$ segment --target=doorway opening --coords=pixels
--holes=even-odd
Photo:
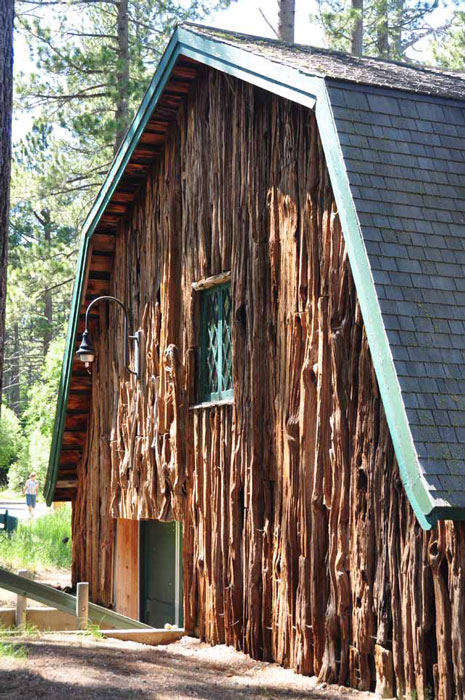
[[[163,522],[155,520],[142,520],[140,524],[140,620],[156,628],[162,628],[167,624],[175,625],[180,628],[183,626],[183,579],[182,556],[182,523],[176,522]]]

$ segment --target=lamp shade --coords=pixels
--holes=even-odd
[[[85,363],[90,363],[94,361],[95,357],[95,351],[93,347],[91,338],[90,334],[86,329],[83,333],[81,343],[76,353],[80,360]]]

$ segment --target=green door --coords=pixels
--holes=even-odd
[[[182,524],[175,522],[164,522],[153,520],[148,520],[140,522],[140,556],[141,608],[140,613],[142,621],[156,628],[163,628],[166,623],[174,624],[181,628],[183,623],[182,568]]]

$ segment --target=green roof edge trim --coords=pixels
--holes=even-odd
[[[178,55],[183,55],[310,108],[315,108],[318,125],[362,313],[374,366],[404,488],[420,525],[425,529],[433,527],[439,517],[465,518],[465,510],[434,509],[424,481],[411,433],[391,352],[351,191],[325,80],[226,43],[219,39],[208,38],[180,25],[173,34],[140,107],[116,155],[107,177],[84,224],[69,322],[67,341],[64,357],[49,465],[44,492],[48,505],[53,499],[57,477],[74,349],[74,342],[78,321],[90,239],[107,204],[110,199],[167,82]]]
[[[82,295],[82,289],[85,273],[89,241],[88,237],[82,237],[78,258],[76,278],[74,283],[69,323],[58,391],[58,398],[52,438],[49,462],[44,490],[44,496],[49,507],[53,500],[58,472],[59,460],[64,429],[65,410],[68,398],[74,347],[74,341],[79,315],[80,300]]]
[[[316,116],[331,182],[341,223],[349,259],[368,339],[370,350],[384,408],[399,467],[401,479],[409,501],[422,528],[428,530],[436,524],[437,516],[424,481],[413,440],[389,343],[381,312],[367,253],[355,207],[325,80],[319,79],[316,108]]]
[[[307,77],[299,70],[253,54],[241,48],[222,42],[219,38],[215,40],[203,37],[181,25],[178,29],[180,54],[194,59],[209,67],[214,68],[285,98],[311,108],[315,107],[316,97],[310,88]]]

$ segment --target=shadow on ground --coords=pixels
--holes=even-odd
[[[23,642],[28,652],[27,658],[13,661],[0,660],[0,700],[9,700],[110,700],[186,700],[193,697],[202,700],[298,700],[326,700],[335,696],[327,692],[286,686],[278,681],[267,682],[265,667],[238,654],[238,663],[196,657],[195,653],[186,656],[176,645],[157,648],[128,645],[120,642],[109,647],[108,642],[90,641],[68,643],[62,640],[27,640]]]

